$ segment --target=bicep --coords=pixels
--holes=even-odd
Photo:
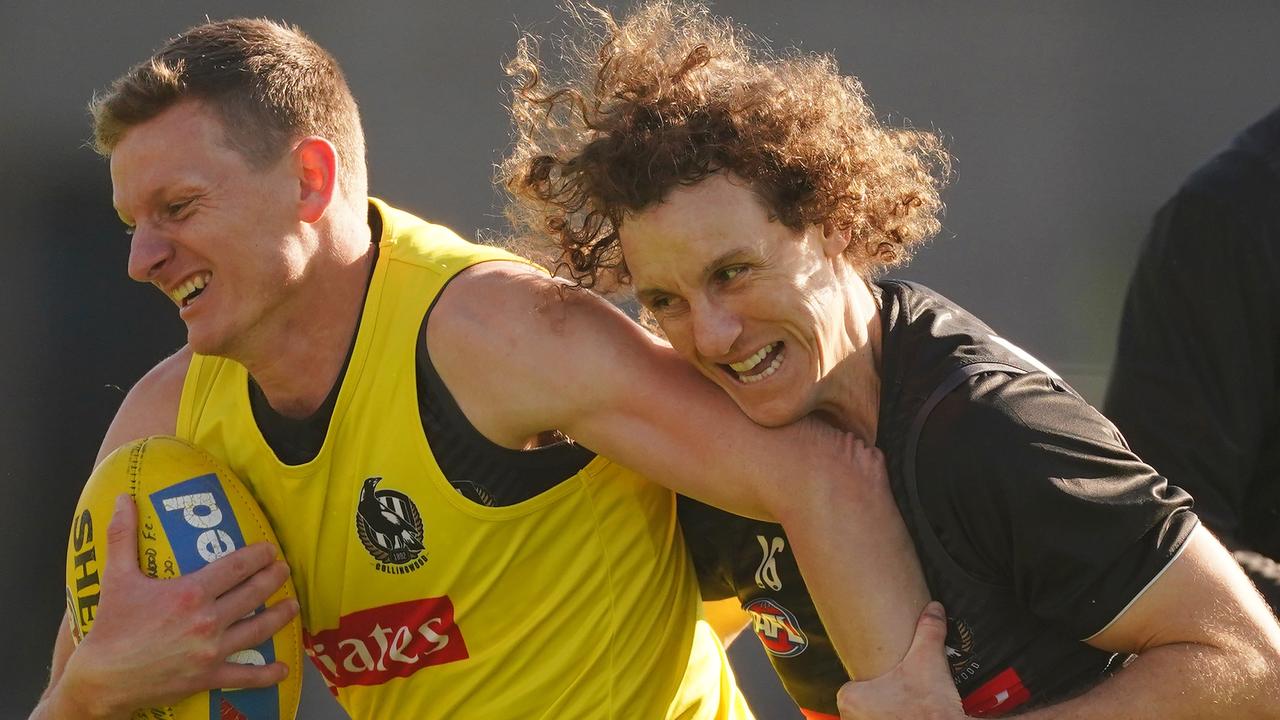
[[[1274,617],[1230,555],[1206,528],[1201,526],[1194,531],[1180,554],[1105,628],[1085,641],[1106,651],[1139,653],[1154,647],[1179,643],[1193,643],[1223,648],[1264,643],[1273,649],[1280,648],[1280,631]]]

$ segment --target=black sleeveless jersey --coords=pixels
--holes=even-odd
[[[917,284],[889,281],[876,286],[882,317],[882,381],[877,446],[885,453],[893,492],[916,547],[933,597],[944,603],[948,616],[947,656],[968,715],[992,717],[1080,693],[1114,669],[1121,659],[1082,642],[1108,626],[1179,553],[1196,522],[1189,497],[1134,457],[1115,428],[1051,371],[947,299]],[[836,717],[835,694],[847,678],[811,602],[780,526],[737,517],[683,498],[680,515],[706,600],[738,596],[786,689],[809,718]]]

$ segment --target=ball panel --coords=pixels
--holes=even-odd
[[[115,497],[124,492],[132,496],[138,506],[139,565],[150,578],[171,578],[194,571],[244,545],[264,540],[280,546],[265,516],[247,487],[213,456],[175,437],[155,436],[127,444],[110,454],[94,471],[85,485],[73,519],[67,554],[67,600],[73,638],[77,643],[91,630],[99,599],[100,570],[105,562],[105,531],[114,510]],[[153,708],[134,716],[197,720],[231,717],[258,720],[293,718],[300,699],[302,672],[301,621],[296,617],[270,640],[235,654],[233,661],[266,665],[278,659],[290,666],[290,676],[276,687],[256,689],[226,689],[200,693],[169,708]],[[293,584],[289,580],[268,599],[268,605],[295,596]]]

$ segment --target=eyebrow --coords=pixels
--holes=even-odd
[[[701,280],[709,276],[717,269],[747,254],[747,248],[738,247],[726,251],[705,264],[699,276]],[[642,288],[635,291],[636,298],[643,303],[650,301],[655,296],[669,292],[661,288]]]
[[[208,189],[188,180],[182,180],[170,186],[161,186],[153,189],[142,198],[143,205],[162,204],[170,202],[173,197],[183,198],[189,198],[205,194]],[[132,227],[135,223],[131,222],[120,209],[114,208],[119,219],[127,226]]]

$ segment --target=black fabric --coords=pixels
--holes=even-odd
[[[249,397],[252,414],[265,441],[282,463],[295,466],[305,464],[316,457],[323,445],[341,386],[341,382],[336,382],[319,408],[309,416],[302,418],[292,418],[276,412],[269,404],[263,392],[251,376],[249,382]],[[345,373],[351,355],[350,350],[338,376],[340,380]]]
[[[1138,454],[1194,497],[1198,516],[1230,547],[1275,560],[1280,558],[1280,111],[1279,107],[1236,139],[1229,148],[1196,172],[1157,214],[1132,278],[1123,313],[1116,358],[1105,407]],[[1280,583],[1272,563],[1250,561],[1242,564],[1274,608],[1280,610]]]
[[[1119,660],[1082,642],[1121,612],[1168,563],[1197,523],[1188,498],[1132,456],[1113,427],[1057,377],[1048,374],[1026,355],[994,339],[985,325],[942,297],[918,285],[889,281],[880,286],[883,325],[882,386],[877,446],[885,453],[894,494],[916,544],[932,593],[947,607],[950,630],[948,641],[953,678],[974,713],[992,688],[1029,696],[1022,708],[1055,700],[1083,690],[1105,676]],[[835,693],[845,678],[789,552],[771,553],[778,588],[766,570],[768,549],[786,541],[779,526],[738,518],[682,498],[680,515],[706,598],[738,597],[744,606],[768,613],[779,606],[797,625],[789,656],[769,655],[788,690],[803,708],[835,715]],[[959,369],[977,363],[1001,363],[1014,371],[976,373],[945,395],[922,426],[917,455],[908,454],[911,426],[934,391]],[[757,634],[779,631],[776,623],[753,612]],[[914,473],[906,466],[908,457],[916,458]]]
[[[594,453],[581,446],[564,440],[530,450],[514,450],[497,445],[482,435],[469,421],[431,362],[425,334],[429,310],[417,347],[417,385],[422,425],[436,461],[445,476],[456,489],[471,501],[488,506],[505,506],[531,499],[577,473],[594,458]]]
[[[526,451],[508,449],[489,442],[467,419],[431,362],[425,338],[425,327],[434,303],[424,316],[415,356],[419,413],[424,434],[442,472],[451,485],[472,502],[493,507],[512,505],[532,498],[574,475],[595,457],[591,451],[565,441]],[[354,334],[337,380],[322,405],[307,418],[295,419],[282,415],[272,409],[258,385],[250,377],[249,386],[250,403],[255,421],[268,445],[281,461],[290,465],[304,464],[314,458],[322,448],[355,342]],[[381,237],[381,218],[371,205],[369,218],[373,239]],[[377,243],[369,279],[377,261]]]

